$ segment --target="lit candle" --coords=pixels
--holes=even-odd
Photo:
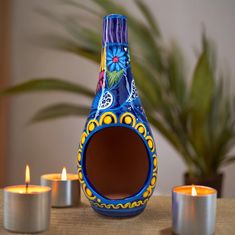
[[[60,173],[46,174],[41,176],[41,185],[47,186],[51,187],[52,191],[51,198],[52,196],[52,207],[69,207],[78,206],[80,201],[80,186],[78,178],[78,176],[74,174],[69,174],[66,172],[66,168],[63,168],[61,175]]]
[[[30,170],[27,164],[25,172],[25,185],[21,185],[9,186],[4,188],[4,222],[3,220],[4,228],[12,232],[27,233],[33,233],[45,231],[49,228],[50,215],[50,211],[51,189],[47,187],[35,185],[30,185]]]
[[[217,191],[212,188],[204,186],[192,185],[192,186],[189,185],[185,186],[178,186],[173,188],[172,193],[172,210],[173,230],[175,234],[184,235],[210,235],[214,234],[215,230],[216,214],[216,207]]]

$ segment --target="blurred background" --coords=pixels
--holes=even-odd
[[[71,2],[77,3],[82,1],[72,1],[68,4],[64,1],[48,0],[41,1],[31,0],[2,0],[0,17],[1,25],[1,57],[0,78],[1,88],[18,84],[33,78],[59,78],[82,85],[95,91],[98,77],[99,67],[95,59],[93,62],[78,53],[70,53],[65,50],[55,50],[44,44],[44,36],[55,32],[62,37],[67,37],[68,33],[65,29],[66,24],[56,17],[66,16],[70,19],[82,19],[78,23],[91,25],[101,37],[102,31],[101,16],[95,20],[77,5]],[[76,156],[77,148],[86,118],[78,116],[72,116],[45,121],[32,124],[27,124],[31,117],[40,109],[50,104],[62,102],[69,102],[89,105],[91,100],[84,96],[79,96],[72,93],[51,91],[47,92],[39,92],[23,93],[16,96],[11,96],[1,100],[1,153],[0,157],[1,169],[1,185],[24,183],[24,165],[29,164],[31,168],[32,183],[39,183],[40,175],[51,172],[60,172],[63,166],[67,167],[70,172],[76,172]],[[157,0],[143,0],[142,2],[149,8],[161,32],[161,41],[165,48],[170,48],[174,41],[180,47],[185,63],[184,74],[189,84],[198,61],[201,50],[202,33],[206,30],[206,35],[211,39],[217,55],[216,75],[224,74],[224,84],[225,93],[234,93],[235,61],[234,57],[235,53],[235,32],[234,28],[235,16],[235,2],[231,0],[219,1],[208,1],[180,0],[176,1],[168,0],[163,1]],[[158,130],[153,129],[159,157],[159,170],[157,194],[170,194],[172,186],[183,184],[183,174],[189,170],[181,155]],[[235,187],[233,181],[235,177],[235,164],[222,164],[217,172],[224,172],[224,197],[235,197]],[[146,20],[137,4],[133,1],[120,0],[115,2],[142,22]],[[106,0],[96,5],[91,1],[83,1],[94,12],[100,9],[99,4],[105,4]],[[130,48],[134,51],[137,43],[134,37],[129,37]],[[233,141],[229,145],[229,156],[233,156],[235,152]],[[143,48],[146,46],[144,40],[139,46]],[[202,97],[208,93],[204,90],[206,94],[198,92]],[[50,42],[53,46],[53,37]],[[215,125],[220,125],[219,120]],[[82,29],[79,33],[83,33]],[[234,109],[230,112],[234,113]]]

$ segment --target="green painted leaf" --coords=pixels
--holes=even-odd
[[[118,71],[112,71],[114,72],[107,71],[106,75],[107,73],[108,85],[110,87],[111,87],[115,85],[121,78],[123,74],[124,70],[123,68],[122,70],[121,70],[117,72]]]

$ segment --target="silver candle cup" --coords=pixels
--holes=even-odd
[[[47,174],[41,176],[41,185],[50,187],[52,189],[51,198],[51,206],[54,207],[75,207],[79,205],[80,201],[80,182],[79,184],[78,176],[74,174],[67,174],[67,178],[66,180],[62,180],[61,178],[61,174]]]
[[[50,211],[51,189],[48,187],[37,186],[29,185],[27,191],[25,185],[18,185],[16,186],[11,186],[4,188],[4,214],[3,225],[5,229],[12,232],[23,233],[36,233],[45,231],[48,229],[50,220]]]
[[[202,186],[195,186],[196,191],[196,195],[192,195],[192,186],[178,186],[172,189],[172,209],[173,231],[175,234],[184,235],[211,235],[215,233],[216,213],[216,209],[217,191],[213,188]]]

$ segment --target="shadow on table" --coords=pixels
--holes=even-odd
[[[58,210],[70,209],[85,208],[90,208],[90,205],[87,204],[83,202],[80,202],[77,206],[67,207],[52,207],[53,209]]]
[[[78,207],[83,208],[87,208],[91,206],[85,203],[81,202],[80,203]]]
[[[160,234],[163,235],[174,235],[173,230],[172,232],[172,227],[167,227],[169,228],[165,228],[161,230],[160,229]]]

